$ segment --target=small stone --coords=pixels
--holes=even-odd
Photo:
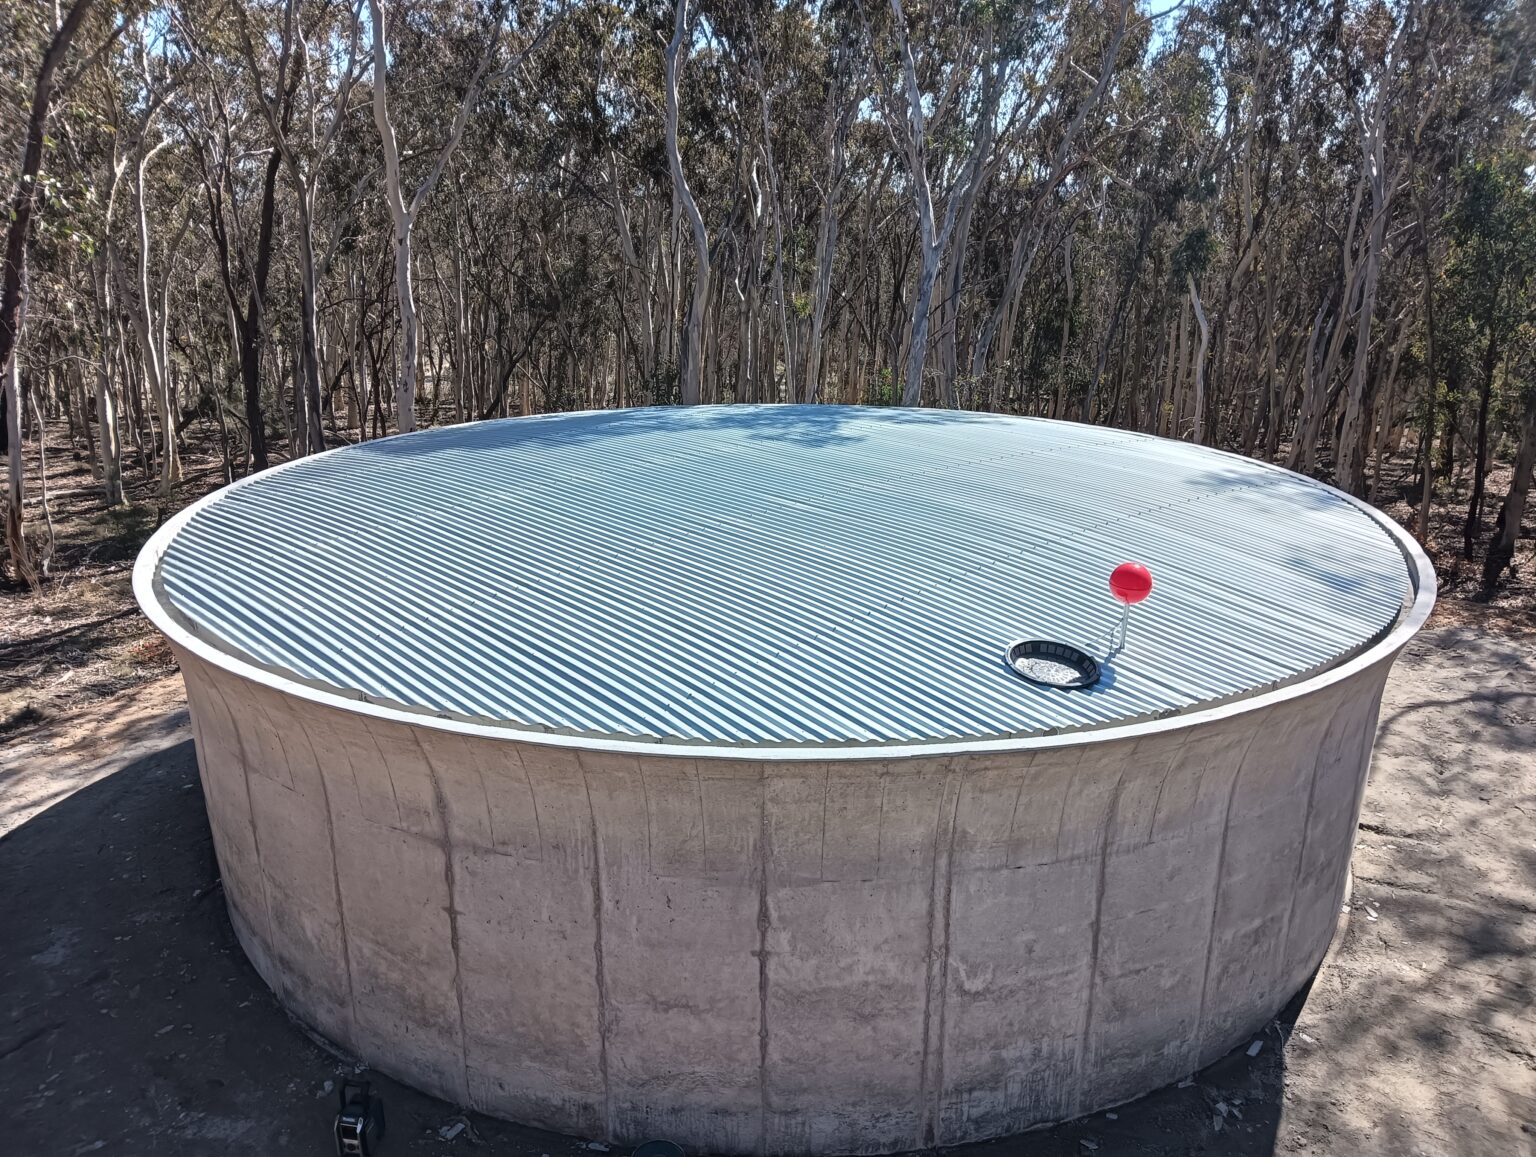
[[[586,1144],[585,1148],[591,1151],[602,1153],[606,1153],[610,1151],[610,1146],[603,1143],[594,1141]]]
[[[322,1098],[334,1091],[335,1086],[332,1080],[327,1079],[316,1094],[316,1098]]]
[[[1247,1055],[1250,1057],[1255,1057],[1259,1054],[1263,1047],[1263,1040],[1254,1040],[1247,1049]]]
[[[1105,1113],[1106,1119],[1111,1120],[1118,1120],[1118,1114],[1113,1112]]]
[[[1297,1034],[1302,1041],[1309,1044],[1315,1043],[1315,1040],[1309,1035],[1303,1032],[1298,1032]]]
[[[167,1025],[156,1031],[156,1036],[162,1036],[174,1029],[175,1025]]]
[[[1079,1143],[1081,1147],[1090,1152],[1098,1150],[1100,1147],[1098,1143],[1090,1139],[1084,1138]]]

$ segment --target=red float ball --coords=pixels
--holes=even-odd
[[[1153,584],[1152,577],[1149,570],[1141,564],[1133,562],[1125,562],[1116,567],[1110,577],[1109,583],[1112,594],[1118,601],[1128,605],[1138,603],[1146,598],[1151,592]]]

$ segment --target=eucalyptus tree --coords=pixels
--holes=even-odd
[[[666,152],[676,202],[685,214],[693,244],[693,271],[691,296],[684,320],[684,331],[679,365],[681,400],[683,404],[698,404],[702,399],[704,353],[703,334],[710,287],[711,255],[708,236],[702,215],[684,169],[679,142],[679,77],[685,58],[684,50],[691,33],[688,15],[688,0],[675,0],[672,34],[663,51],[665,75],[664,83]]]
[[[497,0],[485,27],[473,28],[473,36],[484,44],[441,145],[422,150],[432,156],[431,164],[407,198],[402,184],[401,161],[395,127],[391,120],[387,81],[389,54],[386,45],[384,0],[368,0],[372,45],[372,105],[374,122],[382,143],[384,189],[393,225],[395,281],[402,336],[399,379],[396,394],[397,425],[402,433],[414,429],[418,362],[418,321],[412,282],[412,233],[415,222],[461,143],[466,126],[484,90],[516,72],[527,57],[538,48],[552,28],[554,17],[547,18],[526,46],[512,53],[510,60],[492,69],[503,39],[506,1]]]
[[[299,372],[295,390],[294,421],[297,434],[296,452],[311,453],[324,449],[318,314],[319,289],[335,247],[318,252],[316,242],[321,185],[327,159],[348,116],[350,94],[367,61],[360,52],[361,1],[304,6],[297,0],[288,0],[282,5],[269,85],[265,51],[258,51],[257,40],[267,49],[269,37],[258,36],[253,28],[257,14],[247,11],[247,0],[233,0],[240,40],[258,104],[290,178],[298,220],[295,248],[301,290]],[[306,106],[299,135],[292,133],[279,106],[292,81]],[[350,215],[356,198],[347,199],[340,208],[338,216]],[[345,232],[341,221],[333,223],[333,243]],[[306,29],[303,16],[317,9],[312,28]]]
[[[1516,553],[1530,470],[1521,465],[1496,517],[1483,479],[1494,461],[1528,462],[1530,334],[1513,211],[1482,211],[1474,174],[1498,171],[1498,205],[1524,203],[1535,157],[1530,6],[1514,0],[1432,5],[1422,0],[1008,0],[946,8],[927,0],[581,0],[551,1],[179,0],[148,15],[98,1],[53,75],[72,90],[29,154],[28,115],[0,118],[0,176],[33,240],[5,269],[0,304],[16,312],[31,287],[27,327],[6,383],[6,451],[14,471],[37,469],[38,423],[59,423],[98,472],[107,502],[177,490],[176,457],[189,430],[220,441],[229,472],[423,424],[588,407],[705,401],[951,404],[1111,424],[1259,455],[1335,481],[1379,502],[1398,497],[1394,457],[1413,456],[1421,536],[1434,498],[1457,492],[1471,507],[1463,553],[1479,551],[1495,585]],[[30,0],[1,12],[0,87],[13,106],[36,115],[37,70],[69,11]]]
[[[1463,558],[1472,559],[1483,528],[1486,481],[1490,463],[1490,421],[1500,369],[1523,328],[1536,323],[1536,189],[1532,189],[1528,156],[1505,155],[1465,166],[1458,179],[1458,194],[1448,221],[1452,249],[1446,271],[1445,318],[1454,326],[1444,354],[1460,363],[1462,376],[1475,384],[1475,429],[1470,494],[1463,532]]]
[[[181,475],[176,433],[178,411],[170,352],[170,286],[177,254],[185,240],[193,218],[186,191],[175,178],[158,174],[151,180],[151,169],[176,142],[175,134],[160,127],[161,114],[178,80],[165,51],[151,51],[151,39],[164,40],[151,32],[146,19],[137,23],[129,62],[133,75],[132,103],[143,106],[137,112],[123,105],[115,92],[107,92],[114,141],[126,141],[125,150],[115,169],[105,222],[105,277],[117,291],[117,304],[130,323],[136,342],[140,371],[150,399],[161,442],[155,456],[159,467],[158,494],[166,498]],[[132,270],[113,234],[111,208],[115,204],[118,182],[126,170],[126,191],[132,216]],[[156,238],[150,219],[179,219],[181,224]],[[173,193],[170,204],[156,194]],[[154,247],[158,240],[161,250],[158,262]]]
[[[1066,12],[1050,13],[1039,33],[1019,40],[1034,47],[1020,76],[1015,133],[1028,144],[1029,154],[1012,178],[1022,204],[1014,219],[1001,291],[979,325],[969,362],[972,378],[981,379],[989,368],[993,344],[1006,322],[1013,322],[1002,335],[1007,347],[1019,318],[1020,296],[1047,239],[1055,233],[1068,206],[1060,194],[1070,182],[1068,202],[1086,194],[1089,183],[1070,180],[1087,159],[1077,151],[1080,138],[1114,80],[1128,36],[1134,29],[1145,35],[1148,23],[1145,16],[1131,22],[1131,4],[1115,3],[1111,20],[1103,21],[1097,12],[1069,5]],[[1075,58],[1079,43],[1070,31],[1058,34],[1051,28],[1078,29],[1097,48],[1098,72],[1084,76]]]
[[[268,343],[268,285],[273,264],[278,204],[278,177],[284,159],[281,147],[274,143],[264,145],[264,124],[258,101],[247,99],[241,86],[243,68],[231,67],[233,52],[225,31],[212,22],[203,23],[187,13],[176,20],[176,31],[198,74],[191,96],[180,103],[182,129],[206,199],[208,234],[214,246],[217,275],[229,310],[242,388],[242,403],[250,468],[262,471],[270,465],[262,395],[262,357]],[[278,126],[285,135],[290,132],[301,72],[294,68],[279,98]],[[264,162],[253,170],[247,159],[264,153]],[[256,235],[247,237],[250,213],[254,212]]]
[[[39,207],[47,124],[58,83],[58,75],[73,42],[93,7],[93,0],[75,0],[49,34],[31,93],[20,166],[16,175],[0,267],[0,375],[4,381],[4,423],[7,454],[6,547],[15,577],[36,587],[38,581],[37,564],[23,528],[23,480],[20,388],[16,349],[23,323],[26,296],[27,248],[33,217]]]
[[[999,49],[998,28],[988,9],[974,8],[952,22],[948,9],[933,8],[920,13],[928,21],[916,43],[932,44],[919,61],[914,34],[903,0],[889,0],[889,19],[874,23],[865,18],[871,53],[871,88],[896,154],[901,157],[918,230],[918,267],[912,292],[901,404],[914,407],[922,402],[934,288],[952,240],[962,205],[974,199],[993,145],[1007,64]],[[942,147],[946,136],[966,141],[964,150]],[[945,403],[953,405],[953,381],[946,384]]]

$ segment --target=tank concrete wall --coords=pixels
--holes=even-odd
[[[535,1125],[621,1143],[661,1135],[693,1148],[730,1153],[872,1153],[984,1139],[1107,1107],[1187,1075],[1247,1039],[1287,1002],[1320,963],[1336,923],[1390,654],[1314,692],[1157,734],[1014,752],[815,762],[615,754],[422,728],[320,704],[249,681],[181,650],[204,789],[231,919],[256,969],[295,1015],[380,1069],[461,1105]]]

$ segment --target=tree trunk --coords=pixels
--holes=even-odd
[[[836,102],[841,94],[839,84],[829,84],[826,117],[830,123],[823,180],[820,189],[821,199],[814,263],[809,341],[805,361],[801,396],[808,404],[819,400],[823,375],[823,334],[829,301],[839,226],[837,202],[845,181],[845,148],[853,111],[851,102],[846,109],[836,109]]]
[[[1373,216],[1368,235],[1363,294],[1358,316],[1354,364],[1348,391],[1343,427],[1336,454],[1336,468],[1341,488],[1360,497],[1364,487],[1363,469],[1366,419],[1371,409],[1368,394],[1370,341],[1377,291],[1381,249],[1384,242],[1387,208],[1379,176],[1373,180]]]
[[[680,399],[683,405],[699,405],[702,395],[704,313],[707,309],[711,268],[708,238],[703,219],[683,170],[678,143],[678,89],[680,65],[679,57],[686,29],[688,0],[676,0],[674,14],[674,32],[664,54],[665,111],[665,144],[675,197],[685,211],[690,225],[694,250],[693,287],[684,326],[679,372]]]
[[[36,566],[24,532],[22,509],[22,469],[20,440],[19,367],[14,359],[22,325],[25,295],[26,248],[43,162],[45,128],[54,92],[55,74],[81,24],[93,6],[93,0],[76,0],[51,38],[34,85],[17,188],[11,206],[0,275],[0,374],[6,378],[9,465],[8,474],[6,528],[6,545],[17,578],[36,588],[38,581]]]
[[[1194,386],[1193,441],[1197,444],[1203,444],[1205,440],[1206,383],[1205,365],[1210,336],[1210,329],[1195,281],[1192,273],[1187,273],[1187,284],[1191,305],[1199,330],[1199,341],[1193,355],[1193,378]]]
[[[1509,489],[1498,516],[1496,537],[1488,550],[1484,563],[1482,581],[1485,592],[1491,593],[1495,590],[1504,571],[1512,564],[1536,467],[1536,388],[1528,388],[1521,426],[1521,437]]]
[[[1421,454],[1422,486],[1415,529],[1416,537],[1422,546],[1429,543],[1429,526],[1435,474],[1434,444],[1435,440],[1439,383],[1436,349],[1436,321],[1434,295],[1434,280],[1430,259],[1427,213],[1422,198],[1417,198],[1420,233],[1420,254],[1424,315],[1425,370],[1427,376],[1423,431],[1421,435]]]
[[[35,387],[30,393],[38,453],[38,496],[46,533],[45,544],[37,551],[36,564],[41,577],[48,577],[50,564],[56,548],[56,535],[49,502],[47,479],[46,426],[38,401],[39,389]]]
[[[1057,384],[1049,416],[1054,419],[1064,418],[1066,411],[1068,379],[1068,354],[1072,329],[1072,315],[1075,293],[1072,256],[1074,233],[1069,230],[1063,239],[1062,254],[1064,288],[1063,317],[1057,355]]]
[[[38,560],[25,532],[23,520],[24,474],[19,358],[12,357],[4,374],[4,415],[7,457],[7,545],[13,576],[18,582],[24,582],[35,591],[39,586]]]
[[[265,299],[271,262],[276,196],[276,180],[282,152],[274,146],[269,155],[264,177],[255,265],[244,319],[240,328],[240,363],[245,410],[253,471],[268,469],[269,459],[261,397],[260,363],[265,334]]]
[[[1482,510],[1488,466],[1488,426],[1493,380],[1500,354],[1500,346],[1494,310],[1490,308],[1488,322],[1489,335],[1483,361],[1479,404],[1476,423],[1476,437],[1471,494],[1464,529],[1463,557],[1469,561],[1474,557],[1475,543],[1482,530]]]
[[[99,435],[99,452],[104,499],[109,508],[121,506],[125,502],[122,479],[122,454],[117,409],[117,400],[111,377],[113,355],[111,340],[113,309],[106,255],[102,253],[91,263],[96,292],[96,316],[99,346],[96,358],[95,404]]]
[[[395,392],[398,427],[401,434],[414,430],[418,359],[418,322],[414,299],[411,270],[414,215],[404,202],[401,185],[399,157],[395,133],[389,118],[385,72],[388,56],[385,45],[385,27],[381,0],[369,0],[373,47],[373,77],[372,108],[376,128],[381,138],[384,160],[385,190],[393,224],[395,284],[402,334],[401,369]]]

